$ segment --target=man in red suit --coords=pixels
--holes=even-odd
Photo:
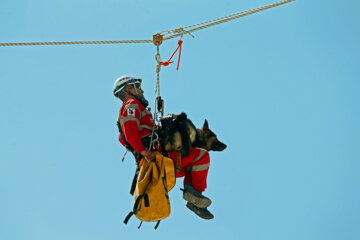
[[[119,140],[127,149],[133,153],[137,162],[143,157],[150,157],[152,152],[149,149],[151,134],[157,127],[154,122],[150,110],[146,108],[148,103],[143,94],[144,92],[141,88],[141,79],[128,76],[123,76],[115,80],[113,92],[115,97],[120,99],[123,103],[121,107],[118,120],[119,134]],[[184,188],[183,197],[187,202],[186,206],[197,215],[205,219],[211,219],[215,217],[207,208],[211,203],[210,199],[202,195],[207,186],[206,182],[210,161],[209,154],[205,149],[197,148],[191,148],[189,156],[181,158],[181,170],[176,173],[176,177],[184,177]],[[176,159],[176,154],[173,152],[168,153],[172,159]]]

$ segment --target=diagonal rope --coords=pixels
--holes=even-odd
[[[272,8],[291,2],[296,1],[294,0],[287,0],[285,1],[279,2],[272,4],[253,9],[233,14],[223,17],[211,20],[201,23],[189,26],[182,28],[178,28],[173,30],[162,32],[162,35],[165,36],[171,34],[173,34],[172,36],[166,37],[164,39],[164,41],[167,40],[180,36],[182,36],[185,34],[190,34],[193,32],[201,30],[207,28],[239,18],[252,14]],[[197,26],[197,28],[186,30],[184,29],[192,28]],[[203,25],[206,24],[208,25]]]
[[[234,17],[240,15],[242,15],[248,12],[253,13],[257,12],[270,8],[274,7],[291,2],[296,0],[286,0],[284,1],[283,1],[268,5],[253,9],[233,14],[223,17],[222,17],[215,19],[210,20],[202,23],[196,24],[189,26],[188,26],[183,29],[191,28],[202,25],[217,21],[218,21],[229,18]]]
[[[160,33],[163,36],[171,35],[171,36],[164,38],[163,41],[171,39],[180,36],[182,37],[184,34],[188,34],[192,36],[191,33],[197,31],[207,28],[239,18],[268,9],[282,5],[296,0],[286,0],[280,2],[245,11],[233,14],[223,17],[196,24],[182,28],[178,28],[173,30],[164,31]],[[72,45],[79,44],[77,45],[84,44],[123,44],[146,43],[153,43],[153,40],[119,40],[117,41],[81,41],[59,42],[40,42],[18,43],[0,43],[0,46],[24,46],[45,45]],[[184,30],[189,29],[191,30]]]

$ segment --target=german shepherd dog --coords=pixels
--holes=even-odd
[[[197,147],[205,149],[208,151],[212,150],[213,151],[223,151],[227,146],[227,145],[218,140],[218,139],[215,133],[210,130],[208,124],[208,120],[207,122],[206,118],[202,128],[200,129],[196,129],[197,132],[195,141],[192,143],[192,147]]]
[[[197,147],[205,149],[209,151],[211,150],[216,151],[223,151],[227,146],[223,143],[217,139],[217,137],[209,128],[207,120],[206,119],[201,129],[196,129],[196,128],[190,119],[189,120],[184,112],[180,114],[170,114],[161,119],[161,126],[158,131],[160,139],[163,145],[165,151],[171,151],[180,152],[183,157],[185,157],[189,155],[191,147]]]

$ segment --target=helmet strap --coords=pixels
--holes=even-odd
[[[136,84],[132,84],[134,85],[134,90],[135,88],[136,95],[140,95],[139,94],[137,90]]]

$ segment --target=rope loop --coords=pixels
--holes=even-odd
[[[159,63],[163,66],[167,66],[172,63],[174,63],[171,60],[177,51],[179,50],[179,55],[177,67],[177,71],[179,68],[180,60],[181,56],[182,44],[183,42],[181,38],[178,42],[178,46],[177,48],[171,56],[169,60],[165,62],[161,62]]]
[[[188,34],[193,38],[195,38],[195,36],[190,33],[192,32],[187,31],[182,27],[175,29],[162,32],[161,35],[164,36],[171,34],[178,34],[182,37],[180,38],[183,38],[183,35]]]

